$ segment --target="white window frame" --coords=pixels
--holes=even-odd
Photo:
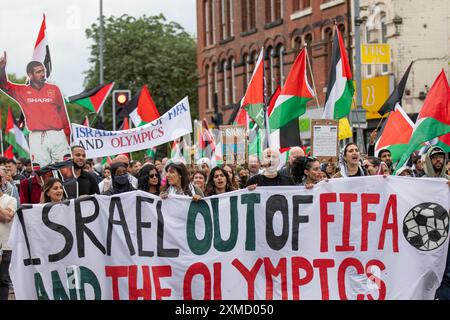
[[[229,1],[227,0],[221,0],[221,12],[222,22],[222,35],[223,39],[224,39],[228,38],[227,29],[227,24],[226,5],[226,1]]]
[[[228,105],[230,104],[229,99],[229,94],[228,81],[227,70],[228,66],[228,62],[226,59],[223,64],[223,74],[224,92],[224,105]]]
[[[212,45],[210,43],[210,39],[209,35],[210,29],[209,31],[210,25],[209,8],[210,0],[206,0],[208,1],[205,1],[205,5],[204,10],[205,8],[205,26],[206,46]]]
[[[210,0],[212,1],[211,6],[212,4],[212,33],[213,31],[212,38],[213,44],[217,43],[216,42],[216,34],[215,11],[215,0]]]
[[[207,97],[208,101],[207,104],[207,108],[209,111],[212,107],[212,101],[211,84],[211,72],[209,65],[207,69],[206,67],[207,79]]]
[[[233,5],[233,0],[229,0],[230,12],[229,11],[230,17],[229,15],[230,31],[230,36],[234,36],[234,22]]]
[[[236,61],[235,63],[235,58],[233,57],[230,64],[231,66],[231,91],[232,95],[231,97],[232,101],[230,102],[234,104],[236,100],[236,86],[235,71],[235,67]]]
[[[284,85],[285,80],[284,67],[284,59],[285,47],[283,46],[281,46],[279,50],[279,61],[280,67],[279,65],[280,71],[280,84],[282,88]]]

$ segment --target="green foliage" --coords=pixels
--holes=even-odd
[[[192,118],[196,118],[198,114],[196,52],[196,40],[178,24],[174,22],[167,22],[163,15],[149,17],[145,15],[139,18],[124,15],[120,17],[111,16],[105,19],[104,30],[104,75],[105,83],[116,81],[115,89],[131,89],[133,96],[139,88],[147,84],[160,114],[164,113],[184,97],[189,96]],[[91,59],[92,67],[87,73],[85,84],[87,88],[91,88],[99,84],[99,24],[93,24],[86,32],[87,37],[94,42],[91,48]],[[105,123],[106,129],[111,129],[112,118],[110,98],[107,105],[105,105]]]

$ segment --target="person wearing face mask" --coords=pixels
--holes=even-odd
[[[78,185],[78,196],[98,194],[100,193],[99,188],[97,181],[93,175],[83,170],[86,163],[86,156],[85,149],[81,146],[73,146],[71,149],[72,153],[74,170]]]
[[[102,193],[102,195],[114,195],[131,191],[134,191],[135,189],[130,182],[128,177],[127,166],[123,163],[119,162],[111,165],[112,185],[110,189]]]
[[[258,186],[287,186],[294,185],[292,178],[284,175],[280,175],[277,169],[279,165],[279,154],[278,150],[268,148],[263,151],[263,157],[262,166],[264,170],[262,174],[258,174],[252,177],[248,180],[247,185],[248,190],[252,191]]]

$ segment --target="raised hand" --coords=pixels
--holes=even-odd
[[[3,57],[0,57],[0,68],[4,68],[6,66],[7,60],[7,55],[5,50],[4,53]]]

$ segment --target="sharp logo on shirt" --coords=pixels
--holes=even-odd
[[[30,103],[48,103],[52,102],[52,99],[50,98],[27,98],[27,102]]]

